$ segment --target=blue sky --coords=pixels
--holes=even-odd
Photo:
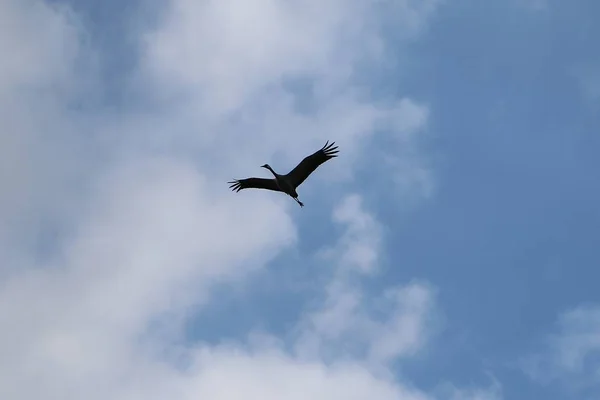
[[[312,0],[205,3],[175,0],[158,5],[151,1],[120,2],[9,0],[1,8],[1,52],[15,55],[0,68],[0,103],[7,127],[2,134],[2,191],[0,240],[0,321],[11,328],[1,335],[0,393],[18,400],[49,394],[51,398],[74,399],[97,385],[93,398],[262,398],[370,398],[414,400],[591,399],[600,398],[600,266],[599,162],[600,54],[595,45],[600,4],[592,1],[514,0],[489,2],[462,0],[317,2]],[[266,162],[282,173],[328,140],[337,140],[341,157],[323,165],[298,191],[305,208],[277,193],[228,193],[226,180],[264,173],[258,166]]]

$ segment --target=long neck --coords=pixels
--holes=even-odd
[[[274,178],[278,178],[278,174],[269,166],[265,167],[276,177]]]

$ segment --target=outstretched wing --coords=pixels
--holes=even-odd
[[[329,144],[327,140],[325,146],[311,155],[306,157],[291,171],[286,176],[287,180],[296,188],[321,164],[332,158],[337,157],[338,147],[334,146],[335,142]]]
[[[276,191],[281,191],[274,179],[256,178],[251,178],[236,180],[227,182],[231,184],[230,187],[233,191],[239,192],[240,190],[249,188],[264,189]]]

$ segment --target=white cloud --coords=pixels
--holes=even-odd
[[[249,3],[240,1],[200,2],[179,0],[173,2],[160,28],[146,35],[143,71],[138,88],[142,93],[150,88],[163,109],[176,111],[169,120],[180,121],[173,125],[153,130],[161,147],[168,146],[192,148],[197,152],[210,151],[216,146],[223,148],[222,160],[231,166],[227,173],[255,167],[256,157],[289,161],[281,169],[291,169],[300,158],[319,147],[327,140],[334,140],[343,146],[344,156],[319,175],[334,174],[337,178],[351,176],[349,170],[365,141],[376,130],[387,129],[405,134],[423,128],[427,118],[427,108],[409,99],[403,99],[397,102],[376,102],[369,99],[369,93],[354,84],[359,65],[377,66],[386,53],[377,24],[385,10],[400,20],[407,19],[420,27],[434,10],[435,1],[427,1],[414,6],[411,2],[333,1],[326,4],[315,0],[300,0],[292,2],[265,0]],[[285,81],[300,78],[308,88],[313,112],[303,113],[295,108],[299,95],[286,87]],[[394,47],[397,52],[403,42],[394,42]],[[396,30],[413,29],[399,24]],[[203,126],[201,135],[198,126]]]
[[[12,0],[5,0],[0,6],[0,50],[5,56],[0,66],[0,87],[5,95],[8,89],[18,89],[23,92],[33,88],[43,89],[58,85],[68,85],[73,77],[71,67],[75,61],[79,45],[78,32],[67,12],[57,12],[42,2],[23,2]]]
[[[1,292],[0,319],[5,327],[0,334],[0,341],[4,347],[0,388],[17,393],[23,381],[36,381],[38,374],[52,382],[61,381],[68,387],[89,384],[98,377],[113,376],[113,363],[121,361],[144,333],[152,320],[166,313],[183,313],[187,306],[206,300],[211,282],[224,279],[241,278],[242,274],[264,264],[280,247],[291,244],[294,238],[293,226],[281,208],[270,202],[247,201],[246,205],[253,213],[244,212],[239,206],[239,199],[217,199],[210,195],[204,178],[191,168],[168,161],[149,161],[111,171],[93,194],[94,199],[88,206],[71,240],[64,240],[60,256],[35,270],[16,274],[3,285]],[[45,382],[41,380],[39,390],[43,390]],[[59,388],[46,387],[52,393]],[[30,398],[14,395],[9,398]]]
[[[346,231],[340,240],[337,249],[332,249],[333,253],[341,256],[340,263],[345,267],[365,273],[373,272],[378,262],[378,256],[381,250],[381,228],[371,215],[364,210],[362,206],[362,199],[357,195],[352,195],[345,198],[338,208],[335,209],[333,216],[334,221],[339,224],[346,224]]]
[[[339,272],[326,290],[327,301],[314,315],[323,315],[321,324],[298,326],[325,342],[331,335],[321,328],[336,318],[342,332],[352,337],[351,327],[360,327],[355,337],[366,351],[325,361],[322,353],[311,359],[304,354],[291,354],[276,342],[256,348],[246,342],[228,348],[181,342],[180,330],[189,313],[210,302],[213,283],[242,279],[296,242],[296,232],[289,210],[296,205],[276,193],[230,193],[223,181],[273,157],[284,160],[313,149],[326,139],[340,140],[346,155],[332,164],[332,171],[357,159],[362,142],[379,126],[416,131],[426,122],[426,109],[410,100],[378,104],[365,98],[348,75],[365,56],[385,57],[383,42],[375,27],[381,16],[373,2],[310,1],[202,2],[174,0],[167,4],[168,12],[155,31],[145,37],[135,88],[141,96],[135,105],[116,112],[105,109],[78,111],[76,105],[99,93],[93,69],[94,50],[83,46],[82,29],[66,8],[56,8],[38,0],[27,2],[12,0],[0,2],[0,50],[8,61],[0,64],[0,103],[4,125],[1,133],[0,276],[0,398],[20,400],[211,398],[227,399],[332,398],[425,399],[430,397],[404,383],[376,373],[372,367],[415,354],[425,343],[433,297],[428,286],[416,283],[392,288],[379,298],[371,299],[347,274],[376,271],[382,250],[378,224],[362,207],[359,197],[349,197],[335,215],[349,229],[336,247]],[[280,84],[287,75],[307,75],[315,81],[315,113],[306,115],[293,108],[294,95]],[[421,29],[436,2],[429,1],[413,8],[410,2],[398,2],[399,20],[409,21],[411,36]],[[43,243],[51,249],[41,257],[35,235],[44,230],[51,232]],[[159,105],[152,114],[144,110]]]
[[[560,315],[557,323],[556,332],[554,332],[545,339],[543,350],[524,359],[522,363],[525,372],[533,379],[541,383],[548,383],[555,380],[562,382],[568,388],[577,390],[584,387],[593,387],[600,388],[600,364],[597,357],[600,353],[600,307],[596,305],[588,305],[575,308]]]
[[[65,110],[61,103],[70,97],[75,90],[73,83],[78,80],[74,65],[80,46],[78,31],[64,13],[55,11],[42,3],[9,0],[0,2],[0,52],[3,60],[0,64],[0,117],[2,124],[0,135],[0,263],[4,265],[0,272],[23,262],[26,255],[22,250],[23,246],[32,245],[35,240],[35,230],[32,225],[39,226],[41,221],[51,219],[50,210],[54,213],[70,204],[68,182],[74,180],[77,174],[75,169],[85,169],[85,163],[76,164],[68,152],[76,152],[78,143],[70,134],[74,123],[65,118]]]
[[[435,8],[437,1],[410,2],[406,1],[390,1],[376,2],[368,0],[346,1],[336,0],[325,3],[314,0],[300,0],[289,2],[270,0],[257,0],[251,3],[235,0],[216,2],[199,2],[187,0],[178,0],[173,2],[160,30],[149,35],[147,48],[148,72],[152,78],[167,82],[171,90],[174,82],[178,83],[177,89],[185,91],[203,89],[200,101],[203,107],[218,114],[237,108],[265,85],[271,85],[282,78],[296,75],[314,77],[320,84],[316,92],[317,96],[329,97],[337,90],[343,90],[355,66],[366,57],[371,57],[375,63],[383,57],[384,45],[378,31],[383,11],[398,24],[397,31],[415,31],[423,25]]]
[[[434,327],[432,323],[434,294],[428,286],[415,282],[405,286],[393,286],[384,291],[381,296],[370,297],[360,285],[362,275],[371,275],[379,271],[379,256],[382,251],[381,225],[364,209],[360,195],[349,195],[334,211],[333,218],[336,223],[344,225],[346,230],[336,245],[322,253],[324,259],[336,265],[332,280],[327,287],[323,304],[306,316],[298,345],[299,352],[306,354],[321,354],[324,350],[327,356],[343,353],[345,357],[359,357],[376,367],[387,364],[397,358],[416,354],[426,342]]]
[[[355,399],[377,398],[388,399],[424,400],[428,397],[415,390],[407,389],[391,381],[375,377],[361,365],[347,362],[329,366],[316,362],[300,361],[276,350],[251,357],[243,351],[213,349],[202,352],[198,360],[199,379],[192,392],[202,397],[231,399],[252,398],[274,399],[283,397],[297,399],[313,398],[318,399],[342,398]]]

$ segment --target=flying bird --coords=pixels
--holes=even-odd
[[[302,208],[304,205],[298,198],[296,190],[316,168],[328,160],[337,156],[338,150],[338,146],[334,146],[335,142],[330,143],[327,141],[325,145],[319,150],[303,159],[295,168],[285,175],[277,174],[268,163],[260,166],[269,170],[275,177],[270,179],[252,177],[250,178],[230,181],[230,187],[233,191],[238,192],[243,189],[251,188],[272,190],[273,191],[279,191],[287,194],[293,198]]]

